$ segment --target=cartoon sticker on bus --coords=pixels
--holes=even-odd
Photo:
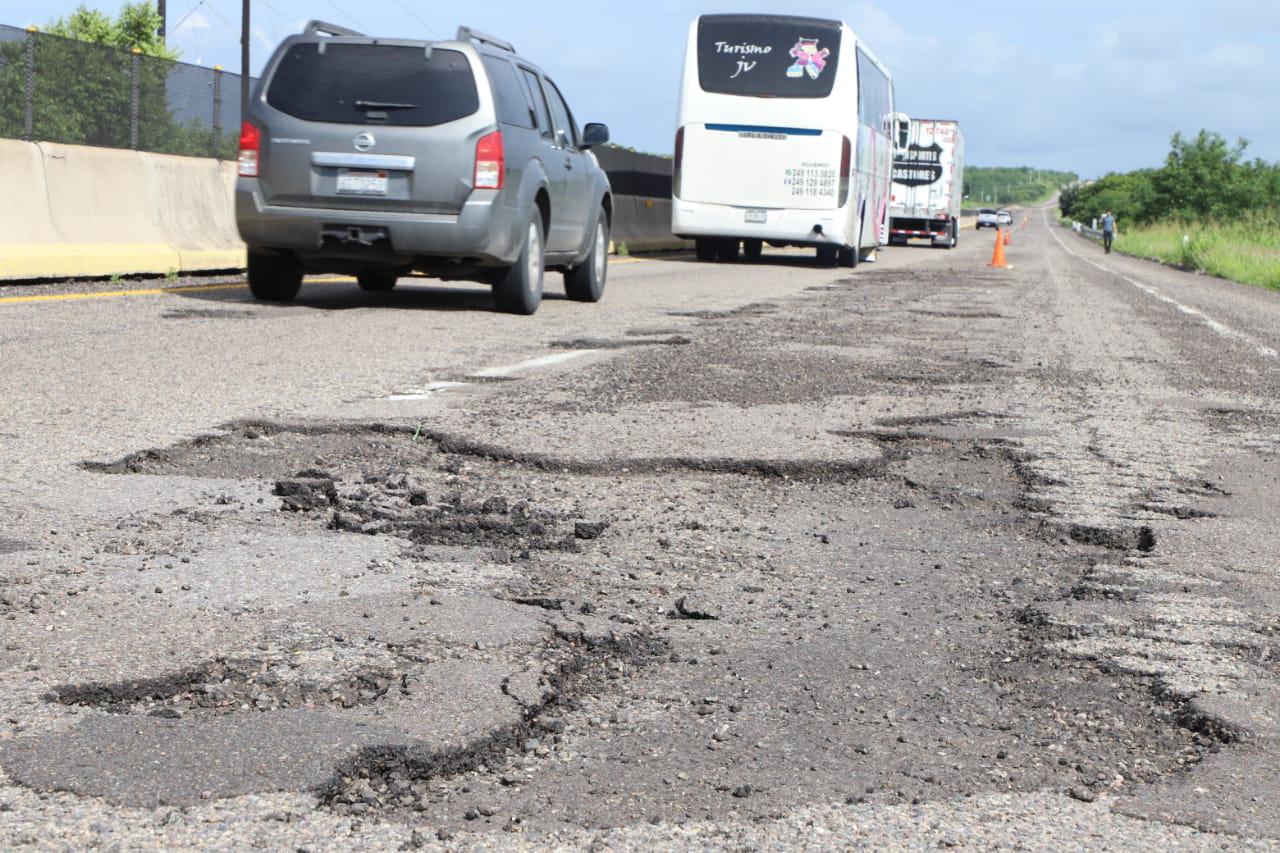
[[[787,71],[787,78],[801,78],[806,72],[811,79],[817,80],[825,68],[827,59],[830,55],[830,49],[818,47],[819,39],[800,38],[789,54],[796,61]]]

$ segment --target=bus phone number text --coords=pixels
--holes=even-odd
[[[837,171],[825,165],[821,166],[806,164],[802,167],[786,169],[785,183],[790,189],[790,196],[795,197],[835,197],[837,188]]]

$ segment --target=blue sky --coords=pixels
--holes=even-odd
[[[966,133],[969,164],[1071,169],[1087,176],[1160,164],[1173,131],[1194,132],[1202,127],[1252,140],[1251,154],[1280,161],[1280,4],[1269,0],[1129,0],[1122,2],[957,3],[952,0],[856,0],[852,2],[733,1],[607,3],[566,0],[557,3],[493,0],[471,7],[414,0],[253,0],[255,72],[281,38],[314,16],[353,26],[373,34],[431,37],[451,36],[459,23],[502,35],[556,77],[581,121],[607,121],[617,143],[665,153],[670,151],[684,39],[690,20],[702,12],[761,11],[844,18],[893,70],[899,109],[921,117],[958,119]],[[239,0],[169,0],[170,39],[188,61],[238,70]],[[79,6],[79,0],[0,0],[0,24],[42,24]],[[114,13],[122,0],[87,0]]]

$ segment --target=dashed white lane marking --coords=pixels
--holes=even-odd
[[[1181,313],[1195,318],[1220,336],[1236,339],[1249,344],[1259,354],[1266,358],[1275,359],[1280,358],[1280,351],[1261,343],[1251,336],[1225,325],[1199,310],[1181,303],[1150,286],[1106,267],[1072,250],[1060,238],[1049,221],[1046,208],[1042,213],[1053,237],[1066,252],[1108,274],[1115,276],[1148,294],[1152,297],[1173,307]]]
[[[501,378],[528,370],[554,365],[598,352],[596,349],[579,349],[537,357],[510,365],[487,368],[475,372],[470,375],[479,378]],[[391,401],[416,401],[428,399],[442,392],[472,384],[465,381],[438,381],[429,383],[421,388],[408,390],[391,395],[385,399]]]
[[[511,365],[488,368],[477,371],[472,375],[487,378],[503,377],[528,370],[549,366],[599,352],[594,349],[578,349],[534,358]]]

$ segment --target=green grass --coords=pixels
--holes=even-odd
[[[1232,223],[1204,224],[1169,222],[1129,229],[1121,228],[1114,248],[1122,253],[1151,259],[1243,283],[1280,291],[1280,213],[1250,215]]]

